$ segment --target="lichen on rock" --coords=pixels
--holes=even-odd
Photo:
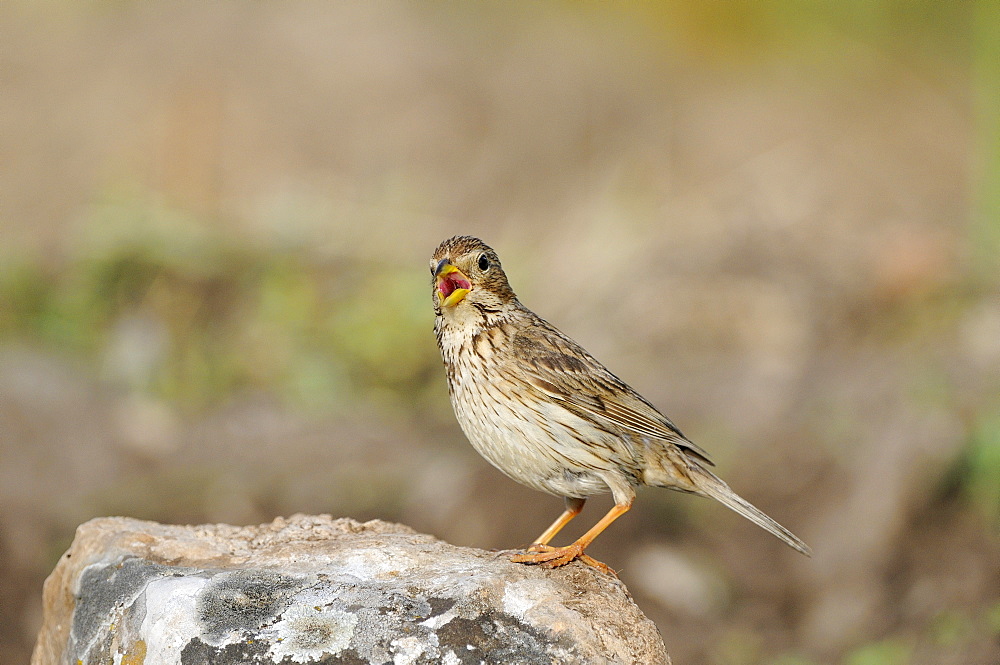
[[[96,663],[179,665],[243,663],[386,663],[419,665],[426,663],[669,663],[655,626],[635,607],[620,581],[578,563],[551,571],[509,563],[503,555],[449,545],[400,525],[301,515],[257,527],[204,526],[178,527],[121,518],[102,518],[82,525],[73,544],[45,585],[45,620],[32,660],[33,665]]]

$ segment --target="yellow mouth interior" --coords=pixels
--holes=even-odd
[[[442,306],[451,307],[458,304],[470,291],[469,289],[464,289],[460,288],[453,291],[442,301]]]
[[[447,264],[437,273],[437,286],[438,296],[441,300],[441,305],[447,307],[452,307],[456,305],[465,298],[471,289],[471,284],[462,272],[452,265]]]

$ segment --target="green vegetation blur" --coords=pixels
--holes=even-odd
[[[425,280],[413,281],[412,270],[378,257],[321,254],[307,239],[285,238],[270,242],[221,228],[215,221],[169,205],[150,192],[102,195],[83,211],[83,220],[63,245],[65,254],[55,259],[17,252],[2,261],[2,329],[7,338],[30,340],[74,355],[105,371],[107,380],[191,410],[205,409],[243,391],[270,391],[297,407],[325,409],[353,400],[396,399],[415,406],[439,362],[434,346],[411,344],[427,331],[428,288]]]

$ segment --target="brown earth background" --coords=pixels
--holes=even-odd
[[[521,300],[572,336],[657,405],[713,456],[732,486],[812,544],[816,556],[808,560],[717,504],[664,491],[641,491],[636,507],[596,542],[590,553],[613,566],[660,629],[676,664],[974,665],[1000,662],[1000,26],[997,3],[868,0],[836,3],[667,1],[602,6],[577,3],[14,2],[0,8],[0,664],[26,663],[40,620],[40,586],[80,522],[99,515],[125,515],[174,523],[258,523],[299,511],[396,520],[460,545],[502,549],[528,544],[561,510],[561,501],[515,485],[475,455],[453,420],[433,336],[427,261],[437,242],[454,233],[478,234],[498,250]],[[565,535],[575,538],[609,506],[596,497]]]

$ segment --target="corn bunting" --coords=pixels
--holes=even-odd
[[[669,419],[577,344],[520,303],[510,285],[494,250],[475,237],[457,236],[442,242],[431,259],[436,338],[446,371],[451,402],[459,424],[477,452],[516,482],[565,499],[565,510],[526,552],[513,556],[512,561],[555,568],[578,558],[605,571],[610,569],[584,554],[585,548],[616,519],[631,508],[638,485],[662,487],[714,498],[808,556],[811,551],[803,541],[737,494],[708,468],[713,464],[705,451],[687,439]],[[569,546],[551,547],[548,542],[580,512],[588,495],[611,491],[615,504],[597,524]]]

